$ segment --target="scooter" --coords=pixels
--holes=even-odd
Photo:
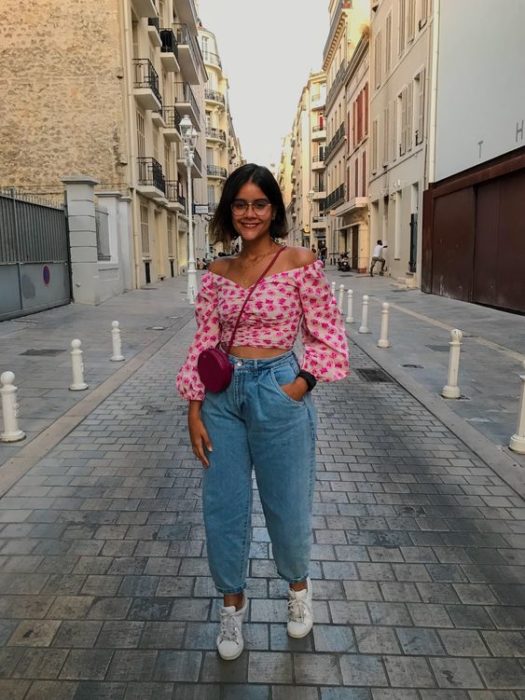
[[[337,267],[338,271],[345,272],[350,272],[351,269],[350,264],[348,257],[342,256],[338,258]]]

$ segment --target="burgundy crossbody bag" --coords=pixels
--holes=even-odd
[[[282,246],[272,259],[270,263],[250,290],[242,306],[239,314],[228,346],[226,352],[218,346],[217,347],[205,350],[200,353],[197,362],[197,370],[200,378],[206,390],[212,393],[219,393],[228,387],[231,382],[233,371],[233,366],[229,360],[228,356],[233,346],[234,338],[244,309],[252,294],[259,283],[267,274],[276,261],[279,255],[285,250],[286,246]]]

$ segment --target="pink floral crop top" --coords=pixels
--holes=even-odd
[[[320,381],[330,382],[344,378],[348,373],[348,348],[343,319],[324,273],[321,261],[316,261],[308,265],[269,275],[261,280],[244,309],[234,340],[234,346],[293,348],[300,327],[304,351],[300,368],[312,374]],[[228,346],[240,309],[249,290],[221,275],[208,271],[202,277],[201,288],[196,301],[195,311],[198,328],[185,362],[177,375],[177,388],[182,397],[189,400],[202,400],[206,392],[197,372],[197,360],[200,352],[218,345]]]

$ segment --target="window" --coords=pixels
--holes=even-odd
[[[378,142],[377,144],[378,138],[378,124],[377,120],[374,120],[372,126],[372,161],[371,165],[372,173],[375,173],[377,170],[377,158]]]
[[[425,71],[424,69],[415,77],[415,95],[416,107],[415,140],[416,146],[424,142],[425,117]]]
[[[168,245],[168,254],[169,258],[175,258],[174,234],[173,217],[170,215],[168,215],[167,220]]]
[[[392,101],[392,125],[390,130],[391,134],[390,147],[390,152],[392,160],[395,161],[397,158],[397,130],[398,126],[397,109],[397,100]]]
[[[364,151],[362,157],[362,197],[366,196],[367,188],[367,173],[366,166],[367,168],[366,157],[366,151]]]
[[[169,146],[165,146],[164,151],[164,170],[166,179],[171,180],[171,150]]]
[[[403,54],[405,47],[405,37],[406,15],[406,0],[399,0],[399,24],[398,28],[399,32],[399,55]]]
[[[405,87],[398,96],[398,112],[400,117],[399,122],[399,155],[401,156],[406,153],[406,122],[407,118],[406,107],[406,89]]]
[[[145,140],[145,135],[144,116],[140,112],[136,112],[136,117],[137,137],[138,155],[140,157],[145,157],[146,153]]]
[[[358,197],[359,195],[359,159],[357,156],[354,163],[354,197]]]
[[[159,144],[158,133],[157,129],[153,129],[153,154],[154,158],[158,161],[160,160],[159,155]]]
[[[407,110],[406,133],[406,142],[407,150],[412,150],[413,142],[413,130],[414,112],[413,105],[414,83],[410,82],[406,89],[407,95]]]
[[[149,256],[150,249],[149,244],[149,233],[148,212],[148,208],[142,204],[140,207],[140,222],[141,232],[142,254],[144,256]]]
[[[385,75],[389,74],[391,66],[391,54],[392,32],[392,15],[391,13],[386,17],[385,36]]]
[[[388,162],[389,158],[389,148],[390,144],[389,129],[389,111],[388,106],[383,112],[383,165],[386,166]]]
[[[207,186],[208,198],[208,203],[210,204],[214,204],[216,200],[215,199],[215,189],[213,185],[209,185]]]
[[[408,42],[412,42],[414,40],[415,34],[416,0],[408,0],[407,30],[407,36]]]
[[[367,136],[368,134],[368,120],[369,116],[368,112],[369,108],[368,87],[368,82],[364,88],[364,135]]]
[[[379,31],[376,36],[374,44],[374,79],[375,89],[379,88],[381,81],[381,75],[382,53],[382,35],[380,31]]]

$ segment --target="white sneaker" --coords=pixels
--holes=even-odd
[[[294,638],[301,638],[306,636],[311,630],[313,626],[312,597],[312,586],[310,578],[307,578],[307,589],[296,591],[289,589],[288,613],[288,618],[287,629],[288,635]]]
[[[222,659],[227,660],[234,660],[240,656],[244,648],[244,642],[242,634],[242,627],[243,619],[247,610],[248,603],[246,595],[244,595],[244,604],[242,608],[238,610],[234,606],[222,607],[220,610],[220,631],[217,640],[217,650]]]

